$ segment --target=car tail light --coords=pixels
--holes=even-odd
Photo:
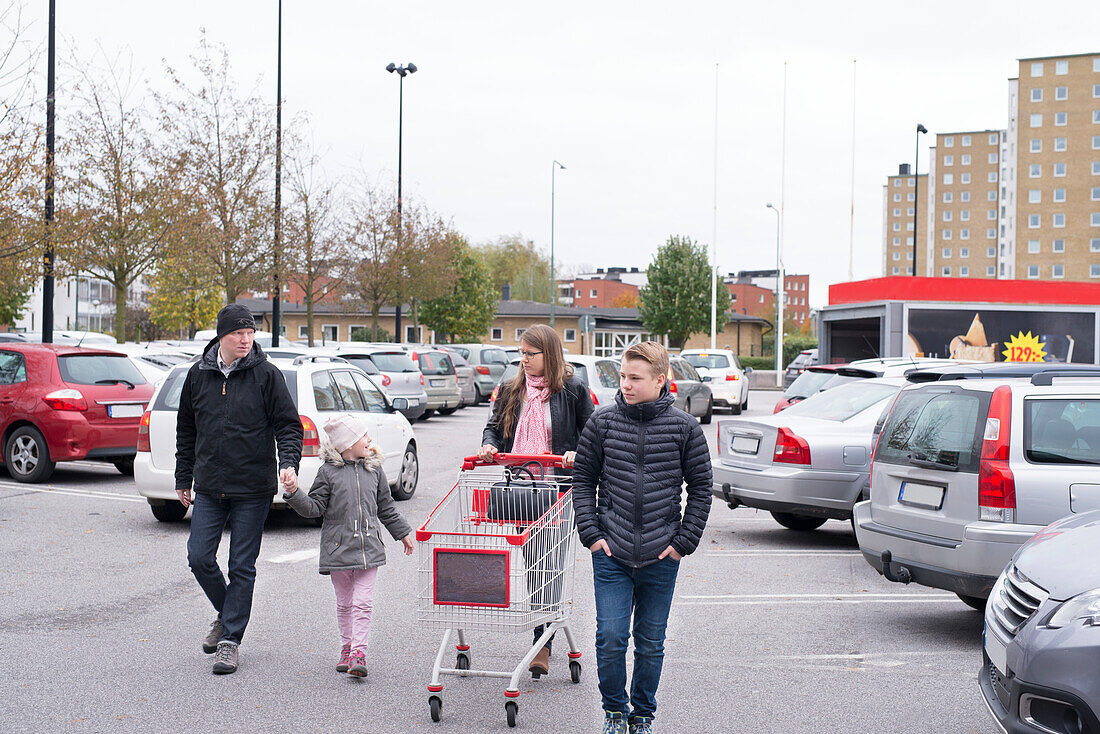
[[[76,411],[86,411],[88,407],[84,397],[81,392],[75,389],[62,389],[48,394],[43,397],[43,401],[50,407],[55,410]]]
[[[303,430],[303,442],[302,457],[316,457],[320,456],[320,444],[319,433],[316,425],[309,417],[299,415]]]
[[[740,379],[740,376],[736,373],[727,373],[725,377],[725,381],[736,381]]]
[[[594,392],[590,387],[589,393],[590,391],[590,397],[592,404],[594,407],[599,405],[599,401]]]
[[[773,411],[773,414],[780,412],[790,406],[791,402],[786,399],[782,399],[777,402]]]
[[[425,386],[425,380],[423,375],[422,372],[419,376],[419,382],[421,386]]]
[[[387,386],[391,385],[392,381],[389,375],[383,373],[382,378],[382,383],[383,387],[387,387]]]
[[[477,373],[484,375],[491,375],[490,370],[488,366],[483,365],[479,365],[475,368]]]
[[[490,398],[490,403],[493,403],[497,399],[500,387],[499,388],[499,384],[493,388]]]
[[[1003,385],[994,389],[990,402],[979,468],[979,498],[980,520],[987,521],[1014,522],[1016,505],[1014,477],[1009,465],[1009,445],[1011,430],[1011,407],[1012,395],[1010,387]]]
[[[670,392],[674,395],[678,393],[677,383],[673,380],[669,380],[669,386]]]
[[[150,438],[149,433],[150,427],[151,411],[146,410],[139,423],[137,443],[136,451],[140,452],[151,452]]]
[[[792,432],[789,428],[779,427],[773,458],[773,462],[808,465],[811,463],[810,450],[806,441]]]

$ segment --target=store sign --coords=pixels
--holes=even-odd
[[[905,356],[923,356],[985,362],[1039,362],[1092,364],[1096,362],[1096,313],[1088,311],[1041,310],[1041,306],[1030,310],[959,306],[954,308],[935,308],[909,307],[906,312],[907,330],[903,352]]]

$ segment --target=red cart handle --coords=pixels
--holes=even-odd
[[[495,453],[490,461],[485,461],[476,456],[468,456],[463,459],[462,470],[467,471],[480,467],[496,465],[515,466],[531,463],[537,463],[546,468],[566,468],[563,463],[563,457],[559,455],[547,454],[530,455],[509,453]]]

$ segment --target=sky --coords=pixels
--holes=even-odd
[[[827,285],[848,280],[850,240],[855,280],[882,275],[883,183],[914,155],[916,123],[927,126],[918,170],[928,171],[927,149],[937,132],[1000,129],[1007,123],[1007,80],[1018,74],[1018,58],[1100,51],[1100,1],[1068,0],[1042,7],[1036,0],[896,2],[892,0],[723,2],[452,2],[380,3],[343,0],[283,1],[283,119],[305,114],[328,176],[344,176],[360,170],[396,179],[398,77],[385,71],[386,64],[414,62],[420,71],[404,79],[404,196],[417,196],[477,244],[516,233],[550,251],[552,161],[566,165],[555,174],[555,259],[560,268],[645,267],[670,234],[688,235],[716,252],[719,272],[776,267],[777,216],[766,204],[782,205],[785,269],[811,275],[810,306],[827,305]],[[167,89],[164,64],[185,68],[204,30],[209,40],[226,45],[239,86],[275,101],[277,0],[191,0],[187,3],[140,0],[57,0],[58,56],[126,53],[154,89]],[[45,39],[47,0],[23,3],[27,37]],[[62,93],[72,70],[59,70],[59,115],[66,103]],[[786,144],[782,134],[786,75]]]

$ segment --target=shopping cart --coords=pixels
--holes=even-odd
[[[419,549],[418,584],[418,620],[422,625],[444,629],[428,690],[432,721],[441,719],[443,675],[509,679],[504,702],[508,725],[514,727],[518,711],[519,681],[538,652],[557,630],[563,631],[568,642],[570,679],[577,684],[581,676],[580,654],[567,621],[571,611],[575,558],[574,510],[570,476],[565,474],[561,456],[496,454],[492,463],[466,456],[457,482],[416,532]],[[544,624],[545,631],[513,669],[508,671],[471,670],[467,632],[476,630],[497,633],[529,631]],[[443,667],[453,635],[457,635],[455,667]]]

